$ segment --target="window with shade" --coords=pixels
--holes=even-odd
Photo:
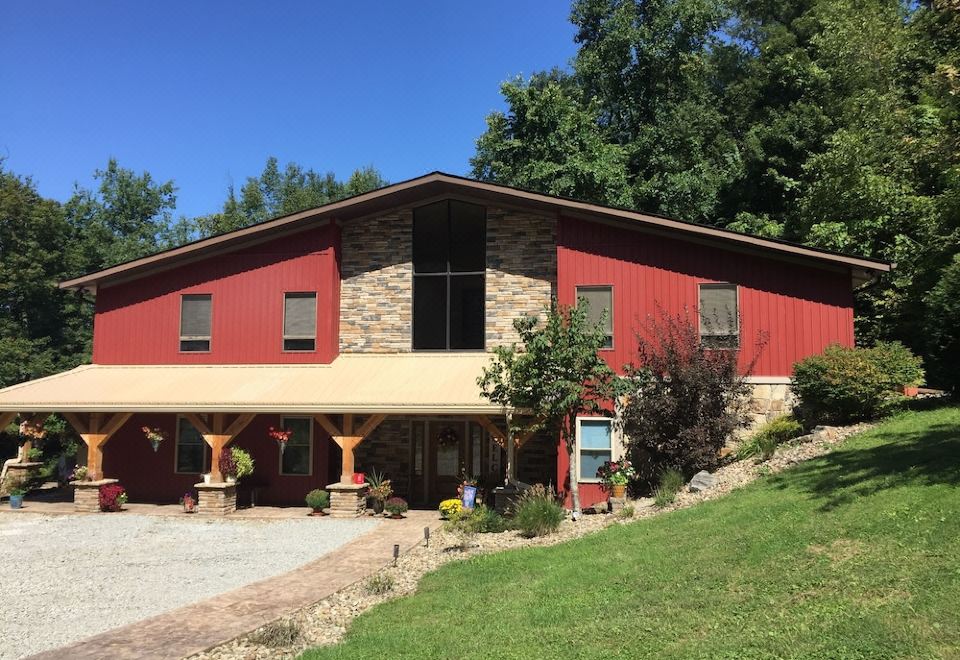
[[[580,481],[598,481],[597,472],[604,463],[613,460],[612,427],[612,420],[605,418],[578,418],[577,425],[577,447],[578,473]]]
[[[413,348],[417,350],[471,350],[484,348],[485,330],[486,211],[484,207],[453,200],[446,200],[415,209],[413,221]]]
[[[313,422],[312,418],[298,417],[282,417],[280,426],[293,432],[281,452],[280,461],[280,474],[285,475],[309,476],[312,472],[312,448]]]
[[[704,283],[699,285],[699,324],[701,343],[708,348],[727,349],[736,349],[739,345],[739,325],[738,292],[736,285],[725,283]]]
[[[314,351],[316,346],[317,308],[317,297],[315,292],[299,292],[295,293],[286,293],[284,297],[283,342],[283,350],[289,352],[308,351]]]
[[[187,294],[181,296],[180,335],[180,352],[209,352],[211,347],[211,340],[212,296],[208,294]]]
[[[602,321],[605,334],[605,342],[602,348],[607,349],[613,349],[613,302],[611,286],[578,286],[575,291],[578,304],[585,303],[587,307],[587,318],[589,323],[594,326]]]

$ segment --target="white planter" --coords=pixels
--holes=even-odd
[[[237,483],[236,482],[236,477],[232,476],[227,476],[226,479],[226,483],[233,484]]]
[[[204,484],[210,484],[211,482],[212,475],[210,473],[206,473],[202,475],[203,477]]]

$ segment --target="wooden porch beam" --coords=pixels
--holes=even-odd
[[[386,414],[374,414],[363,423],[358,431],[357,430],[356,436],[362,439],[366,437],[376,429],[386,418]]]
[[[103,478],[102,464],[103,456],[103,447],[110,438],[129,420],[133,413],[115,413],[104,422],[102,413],[90,413],[84,418],[83,414],[73,413],[63,413],[63,415],[80,436],[88,448],[87,466],[90,477],[95,480]]]
[[[351,483],[355,467],[354,449],[387,418],[386,414],[373,414],[354,432],[354,415],[346,412],[343,416],[343,426],[341,430],[326,414],[316,414],[314,418],[342,450],[341,471],[341,484]]]
[[[196,413],[184,413],[183,415],[199,433],[205,437],[208,435],[212,435],[212,431],[205,421]]]
[[[474,415],[470,419],[485,429],[490,435],[502,448],[506,448],[506,435],[489,417],[482,415]]]
[[[343,435],[342,431],[334,424],[326,414],[316,414],[314,417],[318,424],[334,439]]]
[[[18,412],[11,412],[0,412],[0,432],[18,416]]]
[[[241,414],[226,428],[225,434],[234,437],[238,435],[241,432],[252,422],[256,415],[252,414]]]

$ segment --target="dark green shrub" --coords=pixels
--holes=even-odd
[[[831,345],[821,354],[808,357],[794,365],[793,391],[801,401],[800,413],[808,423],[833,423],[842,424],[874,417],[889,389],[889,377],[883,373],[867,350]]]
[[[930,357],[929,363],[931,380],[935,386],[958,391],[960,384],[960,254],[956,254],[949,265],[944,268],[937,283],[927,295],[926,300],[927,311],[925,324],[927,353]]]
[[[319,489],[314,489],[308,493],[305,499],[307,506],[316,512],[329,507],[330,505],[330,496],[327,491]]]
[[[566,513],[552,492],[540,484],[525,491],[518,497],[513,506],[514,515],[513,524],[524,536],[531,537],[543,536],[556,532],[565,517]]]
[[[659,507],[664,507],[674,502],[677,494],[681,491],[685,483],[685,479],[682,473],[678,470],[670,468],[665,470],[660,474],[657,486],[654,491],[654,497],[655,505]]]

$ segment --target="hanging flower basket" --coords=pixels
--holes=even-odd
[[[459,442],[459,439],[455,430],[451,427],[445,427],[438,433],[438,442],[439,446],[444,447],[456,446]]]
[[[42,421],[24,420],[19,426],[19,434],[21,438],[21,442],[37,442],[43,439],[47,435]]]
[[[157,452],[161,443],[168,438],[168,433],[157,427],[152,427],[143,426],[142,431],[150,443],[154,451]]]
[[[268,437],[269,437],[277,442],[280,448],[281,453],[283,453],[288,442],[293,433],[293,431],[289,429],[281,429],[270,427],[268,431]]]

